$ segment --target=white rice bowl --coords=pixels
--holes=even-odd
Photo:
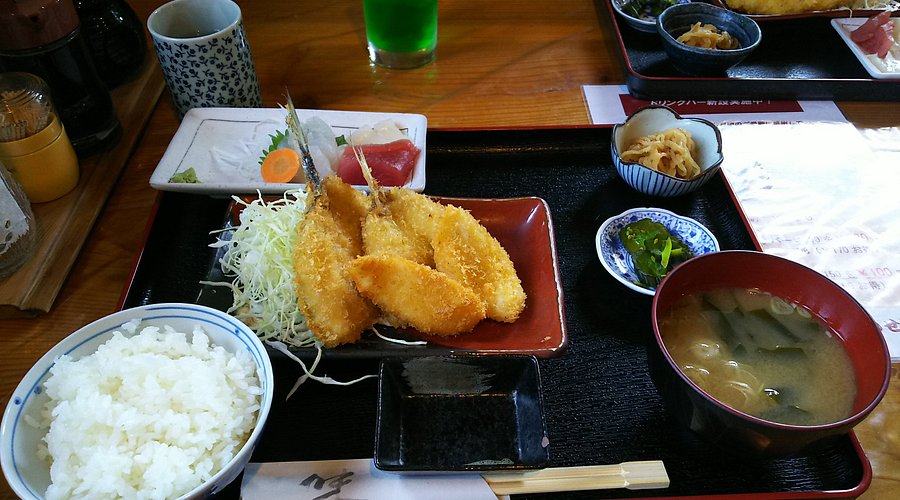
[[[274,383],[271,364],[260,340],[243,323],[217,310],[190,304],[157,304],[120,311],[89,324],[64,339],[40,359],[26,375],[10,399],[0,425],[0,458],[7,481],[21,498],[88,498],[121,496],[135,498],[201,498],[224,488],[243,470],[262,431],[271,406]],[[53,453],[52,487],[49,452]],[[63,403],[50,403],[60,397]]]

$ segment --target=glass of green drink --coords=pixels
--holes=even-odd
[[[390,68],[414,68],[433,61],[437,40],[438,0],[363,0],[369,57],[373,63]]]

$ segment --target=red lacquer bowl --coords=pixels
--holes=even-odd
[[[648,351],[649,371],[668,411],[680,422],[711,442],[730,448],[737,447],[767,456],[785,456],[808,451],[848,432],[868,415],[886,393],[890,377],[890,355],[878,325],[858,302],[839,286],[815,271],[787,259],[753,251],[723,251],[696,257],[679,266],[662,281],[653,299],[652,317],[655,339]],[[857,393],[851,415],[839,421],[821,425],[803,426],[774,423],[737,411],[719,402],[696,385],[681,371],[664,346],[659,328],[659,321],[680,297],[698,292],[723,287],[757,288],[804,306],[837,332],[850,358],[855,374]]]

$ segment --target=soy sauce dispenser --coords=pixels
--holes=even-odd
[[[39,76],[49,85],[54,103],[73,146],[79,154],[89,153],[110,145],[120,138],[121,130],[108,89],[98,75],[86,45],[81,35],[79,18],[72,0],[0,0],[0,71],[29,73]]]
[[[81,22],[81,30],[99,76],[110,90],[135,77],[142,65],[147,51],[143,25],[139,18],[125,0],[74,0],[74,4]]]

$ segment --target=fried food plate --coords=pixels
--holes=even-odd
[[[508,198],[503,199],[432,197],[438,202],[457,206],[468,210],[507,250],[527,295],[526,306],[518,320],[513,323],[503,323],[484,319],[471,332],[451,337],[428,336],[412,329],[399,330],[379,325],[375,326],[382,335],[407,341],[426,340],[427,345],[402,345],[383,340],[368,331],[359,342],[323,351],[323,357],[342,358],[370,358],[436,355],[458,352],[507,353],[531,354],[543,358],[555,357],[564,351],[568,343],[564,317],[563,296],[551,215],[546,201],[537,197]],[[232,297],[228,288],[206,286],[201,290],[198,303],[224,310],[231,305]],[[223,227],[237,226],[243,205],[232,201]],[[216,258],[210,267],[207,279],[212,282],[226,280]],[[299,357],[313,357],[316,353],[315,349],[291,349]],[[274,355],[281,355],[273,350],[269,351]]]
[[[819,10],[800,13],[786,14],[749,14],[729,7],[727,0],[709,0],[711,4],[743,14],[757,21],[775,21],[799,19],[815,17],[837,18],[848,17],[866,17],[879,14],[884,9],[857,9],[853,10],[845,8],[825,10]]]

